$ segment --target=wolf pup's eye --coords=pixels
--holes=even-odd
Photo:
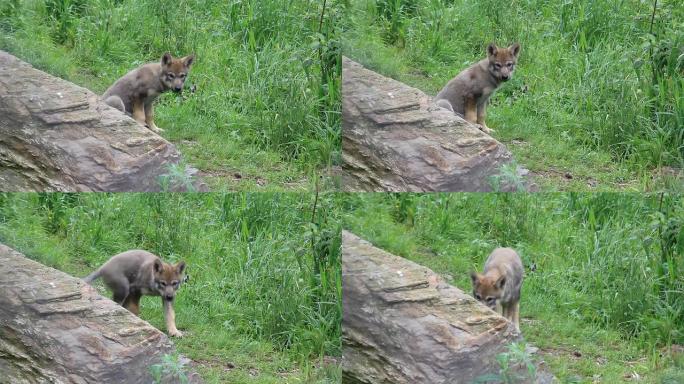
[[[173,79],[175,78],[175,74],[171,73],[167,73],[167,77],[171,78],[169,79]]]

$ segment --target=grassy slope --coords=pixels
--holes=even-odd
[[[168,93],[159,98],[156,110],[156,123],[167,131],[161,135],[177,145],[188,162],[199,169],[214,190],[311,190],[313,182],[335,161],[339,147],[339,70],[335,29],[337,11],[328,5],[321,20],[322,4],[301,0],[292,2],[264,1],[225,2],[221,1],[183,1],[172,3],[159,0],[66,0],[26,1],[11,0],[0,5],[0,47],[52,74],[69,80],[100,94],[119,77],[143,63],[159,60],[166,50],[178,56],[194,52],[197,58],[186,85],[196,85],[195,94],[186,91],[182,98]]]
[[[674,355],[666,351],[684,343],[684,279],[680,273],[672,281],[668,299],[659,298],[656,290],[663,281],[656,276],[660,258],[660,242],[656,223],[670,222],[680,243],[672,256],[675,271],[684,267],[683,252],[684,201],[680,198],[666,198],[661,210],[667,214],[666,220],[659,221],[658,198],[653,196],[601,194],[597,195],[516,194],[384,195],[346,196],[343,220],[345,227],[382,248],[435,270],[455,285],[469,293],[471,285],[468,271],[481,269],[487,255],[495,246],[511,246],[518,250],[527,269],[521,303],[522,333],[529,342],[541,348],[541,355],[550,370],[563,382],[599,382],[612,383],[635,379],[635,372],[643,383],[674,383],[684,381],[684,354]]]
[[[683,190],[684,176],[678,180],[671,177],[684,167],[684,138],[681,133],[684,125],[684,76],[684,62],[677,58],[684,44],[684,34],[679,26],[684,20],[684,14],[675,2],[659,2],[661,8],[656,14],[654,27],[658,42],[648,43],[652,2],[610,2],[587,0],[575,2],[517,1],[507,5],[491,0],[473,2],[460,0],[404,0],[400,1],[354,0],[350,4],[342,35],[343,53],[372,69],[434,95],[458,72],[484,57],[486,44],[495,40],[501,45],[516,41],[521,43],[522,51],[515,77],[494,95],[490,103],[488,125],[496,129],[495,137],[507,145],[519,163],[532,171],[543,190],[601,191],[614,190],[638,191],[660,189]],[[648,56],[648,46],[665,55],[659,67],[663,72],[660,85],[649,83],[652,66]]]
[[[191,359],[207,383],[227,382],[256,384],[277,383],[339,383],[339,369],[327,356],[339,356],[341,319],[339,249],[339,225],[331,208],[330,196],[321,196],[314,225],[310,224],[313,196],[301,194],[94,194],[74,195],[0,194],[0,241],[45,264],[78,276],[85,276],[114,254],[129,249],[146,249],[170,261],[186,260],[190,280],[179,292],[176,305],[177,324],[186,337],[174,341],[179,351]],[[159,299],[147,297],[142,300],[141,317],[160,329],[165,328]],[[314,255],[320,261],[320,274],[314,273]],[[310,241],[312,232],[314,250]]]

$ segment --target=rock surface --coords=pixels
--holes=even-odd
[[[0,244],[0,373],[0,382],[17,384],[40,383],[72,383],[76,384],[93,383],[115,383],[148,384],[152,382],[149,366],[159,363],[163,354],[174,353],[175,349],[167,337],[161,332],[112,301],[99,295],[96,290],[81,280],[28,259],[10,248]],[[201,380],[193,374],[190,382],[195,383]]]
[[[500,175],[501,166],[511,162],[512,156],[502,144],[450,111],[432,106],[430,97],[421,91],[389,78],[380,75],[343,56],[343,113],[342,139],[343,153],[342,179],[347,191],[492,191],[493,177]],[[499,190],[513,190],[509,182],[499,186]]]
[[[0,51],[0,191],[158,191],[162,189],[159,178],[169,173],[169,166],[178,164],[181,158],[175,147],[170,143],[124,114],[100,101],[98,96],[86,89],[33,68],[28,64],[5,52]],[[169,190],[188,190],[187,186],[180,180],[168,185]],[[206,186],[198,180],[193,180],[195,190],[207,190]],[[186,174],[190,179],[196,170],[186,169]]]
[[[343,340],[343,355],[342,364],[344,384],[414,384],[418,383],[443,384],[471,383],[475,379],[486,374],[498,373],[496,355],[505,351],[508,344],[520,340],[520,335],[508,321],[460,290],[446,283],[431,270],[377,248],[353,234],[343,231]]]

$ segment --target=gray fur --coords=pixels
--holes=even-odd
[[[452,112],[454,112],[454,108],[453,107],[449,101],[445,99],[439,99],[435,101],[435,105],[440,106],[438,107],[444,108]]]
[[[123,100],[119,96],[115,95],[113,95],[104,99],[105,103],[112,107],[113,107],[125,113],[127,112]],[[128,111],[129,115],[131,111]]]
[[[118,80],[103,93],[103,99],[111,106],[120,109],[118,105],[124,105],[124,111],[130,114],[133,110],[133,104],[134,98],[141,98],[148,102],[152,102],[162,93],[168,90],[164,83],[160,81],[162,66],[158,63],[150,63],[142,66],[129,72]],[[110,104],[108,100],[112,99],[117,105]],[[117,97],[121,102],[115,100],[111,97]]]
[[[155,284],[154,273],[154,267],[155,263],[162,263],[161,259],[157,256],[149,252],[142,250],[131,250],[115,255],[99,268],[84,279],[89,284],[101,277],[105,284],[113,293],[115,301],[121,305],[130,294],[160,295]]]
[[[524,269],[521,260],[516,251],[510,248],[496,248],[489,256],[485,264],[484,271],[485,276],[490,271],[496,269],[505,279],[505,283],[503,286],[503,291],[499,300],[503,305],[520,301],[520,293],[523,280]]]
[[[479,125],[481,130],[487,133],[493,132],[486,124],[486,110],[489,98],[500,85],[511,78],[517,62],[517,58],[520,51],[520,46],[517,42],[507,48],[499,48],[493,43],[487,47],[487,58],[483,59],[464,70],[446,84],[433,100],[434,104],[451,111],[461,116],[468,122]]]
[[[477,105],[486,104],[489,98],[494,91],[502,83],[489,71],[490,61],[487,57],[460,73],[446,84],[444,88],[435,96],[435,102],[443,100],[447,101],[450,106],[452,111],[463,116],[465,115],[465,104],[466,98],[477,99]]]

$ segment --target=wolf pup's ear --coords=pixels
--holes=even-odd
[[[487,47],[487,52],[488,56],[495,56],[497,52],[497,48],[498,49],[495,43],[490,43]]]
[[[479,281],[479,279],[478,275],[475,271],[471,271],[470,274],[471,279],[473,286],[474,286],[478,285]]]
[[[516,42],[517,43],[513,43],[508,49],[515,57],[517,57],[520,51],[520,44]]]
[[[154,271],[155,273],[159,273],[162,271],[163,267],[161,260],[158,259],[154,261],[154,267],[153,265]]]
[[[170,53],[168,52],[167,52],[162,56],[161,61],[162,66],[167,66],[171,63],[173,59]]]
[[[186,267],[186,263],[183,261],[181,261],[177,263],[175,267],[179,274],[182,274],[184,271]]]
[[[186,68],[190,68],[194,61],[194,54],[192,54],[183,58],[183,62]]]
[[[501,289],[504,287],[506,280],[505,276],[501,276],[495,283],[495,288],[497,289]]]

